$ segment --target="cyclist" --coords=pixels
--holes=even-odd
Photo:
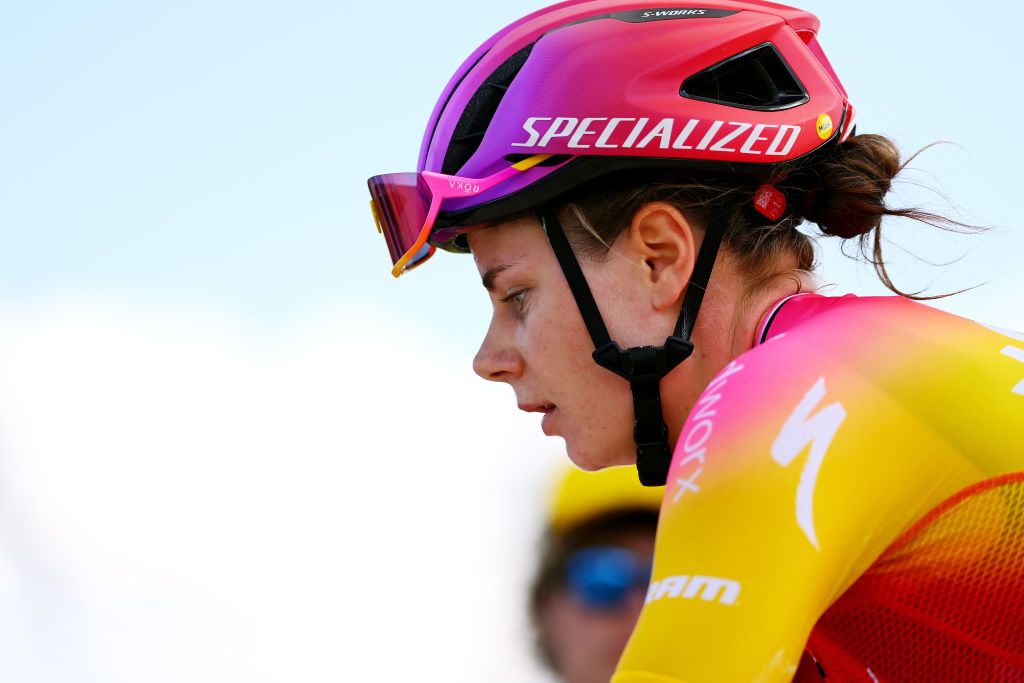
[[[417,173],[376,176],[369,181],[376,219],[388,242],[396,276],[422,263],[438,248],[472,252],[495,309],[474,366],[482,377],[511,384],[521,409],[544,413],[543,431],[565,437],[570,458],[588,470],[635,461],[643,484],[665,485],[651,587],[614,682],[836,680],[1019,680],[1024,669],[1024,338],[934,310],[907,297],[825,297],[815,293],[812,241],[795,228],[806,220],[826,234],[873,245],[876,271],[897,295],[881,258],[879,229],[885,215],[941,222],[939,216],[886,206],[885,197],[902,164],[896,146],[884,136],[855,133],[853,106],[817,40],[818,20],[806,12],[766,2],[717,0],[688,7],[657,0],[580,0],[537,11],[495,35],[470,56],[445,88],[428,124]]]
[[[631,468],[617,467],[590,473],[571,467],[561,477],[549,507],[547,524],[528,601],[539,653],[546,664],[566,683],[608,683],[639,614],[649,579],[661,489],[640,486]]]

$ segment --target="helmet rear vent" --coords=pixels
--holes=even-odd
[[[686,79],[681,86],[680,95],[688,98],[755,110],[769,111],[785,109],[802,104],[809,99],[806,91],[775,46],[770,43],[765,43],[712,66]]]
[[[531,44],[516,52],[497,68],[476,91],[466,106],[456,126],[442,165],[442,174],[455,174],[472,156],[478,148],[496,111],[508,88],[525,63],[535,45]]]

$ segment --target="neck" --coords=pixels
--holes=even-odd
[[[676,372],[671,373],[662,381],[666,420],[670,433],[671,444],[675,444],[687,417],[700,394],[713,378],[730,362],[754,346],[758,324],[779,300],[796,293],[813,291],[818,287],[811,273],[794,269],[782,272],[755,289],[747,289],[738,263],[725,254],[721,254],[697,319],[693,335],[694,353]]]
[[[728,357],[725,364],[755,346],[760,324],[780,300],[801,292],[813,292],[817,287],[812,274],[805,272],[795,271],[787,274],[777,276],[765,287],[741,296],[733,308],[731,324],[731,338],[728,348]]]

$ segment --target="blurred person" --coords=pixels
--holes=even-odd
[[[374,176],[369,183],[375,219],[386,240],[395,277],[423,263],[438,249],[472,253],[493,312],[473,367],[486,380],[510,384],[521,410],[543,414],[542,431],[565,439],[569,458],[587,470],[635,463],[642,483],[667,487],[658,529],[651,588],[613,680],[619,683],[821,680],[880,681],[1022,680],[1024,665],[1024,336],[934,309],[894,284],[883,254],[882,220],[896,217],[963,231],[971,227],[920,209],[892,206],[888,194],[906,162],[890,137],[855,131],[853,104],[818,40],[819,20],[808,12],[760,0],[716,0],[691,8],[660,0],[574,0],[537,11],[492,36],[462,65],[442,94],[427,126],[416,172]],[[858,243],[892,297],[822,296],[815,272],[815,239],[827,237]],[[965,74],[921,110],[923,116],[946,97],[970,97],[982,108],[999,94],[976,92]]]
[[[639,615],[650,576],[661,491],[640,486],[632,469],[619,467],[592,473],[573,468],[563,474],[551,500],[538,564],[530,593],[529,609],[540,657],[565,683],[608,683]]]

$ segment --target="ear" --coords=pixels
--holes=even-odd
[[[652,306],[657,310],[664,310],[674,306],[681,296],[687,285],[693,272],[696,255],[696,240],[692,226],[682,213],[672,205],[664,202],[652,202],[642,206],[634,215],[626,235],[628,247],[644,269],[646,284],[650,294]]]

